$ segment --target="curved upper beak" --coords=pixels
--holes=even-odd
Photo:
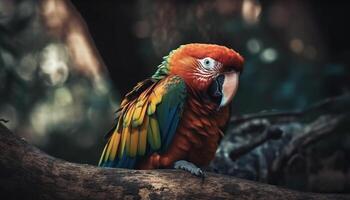
[[[234,72],[228,72],[221,74],[214,79],[210,85],[208,89],[208,93],[212,100],[213,101],[218,105],[218,108],[223,107],[230,103],[232,99],[235,95],[238,87],[239,76],[238,72],[232,71]]]
[[[235,95],[237,91],[238,87],[239,77],[239,73],[235,72],[231,72],[223,74],[224,76],[224,80],[222,86],[222,96],[221,101],[219,106],[221,107],[225,106],[229,103],[230,103],[232,99]]]

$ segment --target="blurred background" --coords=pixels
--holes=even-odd
[[[348,19],[350,19],[350,7],[346,1],[341,1],[329,3],[317,1],[288,0],[284,1],[270,0],[156,1],[149,0],[127,1],[121,3],[117,1],[61,0],[0,0],[0,118],[9,120],[6,126],[19,135],[49,154],[65,160],[81,163],[97,164],[104,143],[103,136],[111,128],[114,118],[114,112],[118,107],[122,96],[139,81],[151,76],[165,55],[182,44],[197,42],[206,43],[215,43],[233,48],[245,57],[245,68],[241,80],[239,91],[233,102],[232,108],[235,115],[259,112],[263,110],[280,110],[289,111],[302,108],[322,99],[350,93],[350,57]],[[350,187],[350,143],[349,128],[341,133],[334,134],[318,147],[319,158],[333,159],[324,165],[337,173],[321,174],[325,179],[312,178],[296,189],[323,192],[348,192]],[[337,175],[336,186],[320,186],[311,180],[327,182],[327,177]]]

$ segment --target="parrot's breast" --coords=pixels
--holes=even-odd
[[[183,115],[173,141],[172,148],[169,149],[168,155],[176,154],[178,152],[187,152],[187,154],[182,154],[182,159],[189,161],[199,166],[207,166],[214,157],[222,135],[222,129],[225,125],[229,117],[229,110],[227,106],[218,111],[216,110],[216,106],[213,104],[204,104],[195,99],[189,98],[184,110]],[[175,155],[173,156],[180,157]]]

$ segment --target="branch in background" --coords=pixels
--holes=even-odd
[[[270,126],[266,127],[263,133],[253,140],[247,144],[234,149],[230,154],[230,158],[233,160],[235,160],[242,155],[243,155],[249,152],[255,148],[256,147],[271,139],[277,139],[281,137],[282,133],[283,133],[281,129],[275,126]]]
[[[287,173],[286,169],[290,167],[291,161],[294,158],[306,149],[312,144],[328,136],[338,133],[337,128],[345,122],[350,112],[350,95],[343,95],[343,96],[328,98],[318,102],[304,109],[288,112],[279,112],[275,111],[258,113],[232,117],[231,120],[232,125],[219,148],[218,152],[214,161],[210,166],[215,169],[220,169],[219,172],[223,174],[227,174],[271,183],[282,184]],[[267,137],[270,127],[283,132],[278,134],[281,138],[275,137]],[[266,142],[272,139],[277,139],[276,141],[267,143]]]
[[[5,119],[0,119],[0,122],[7,123],[10,121]]]
[[[239,116],[233,116],[230,121],[230,123],[236,124],[244,122],[255,119],[267,118],[270,119],[280,118],[289,119],[288,121],[292,121],[305,115],[316,111],[330,111],[337,112],[339,108],[343,107],[338,105],[340,104],[344,104],[348,106],[350,105],[348,105],[350,101],[350,96],[349,94],[345,94],[345,95],[334,97],[327,98],[318,102],[317,102],[306,108],[301,110],[282,112],[284,111],[265,111],[258,113],[247,114]]]
[[[282,170],[285,164],[297,151],[306,147],[312,143],[316,141],[321,139],[322,137],[332,133],[337,126],[341,123],[345,116],[343,114],[338,116],[321,116],[316,120],[308,125],[304,127],[304,132],[294,137],[284,149],[283,149],[281,154],[276,158],[272,164],[272,170],[274,173],[279,172]]]
[[[241,156],[244,155],[265,142],[271,139],[278,139],[279,137],[269,137],[268,133],[272,133],[277,131],[267,131],[273,129],[280,131],[277,135],[282,136],[282,127],[285,123],[289,123],[297,121],[301,121],[304,116],[314,113],[321,112],[320,117],[329,118],[329,116],[323,116],[335,113],[332,120],[323,120],[323,126],[324,130],[320,129],[313,131],[309,131],[309,128],[313,127],[317,121],[311,122],[310,125],[306,125],[303,133],[294,138],[290,145],[293,145],[301,136],[303,140],[314,141],[327,134],[331,134],[338,124],[339,125],[344,116],[349,113],[349,109],[345,109],[348,105],[350,101],[350,95],[346,94],[341,96],[328,98],[320,101],[302,110],[286,112],[274,111],[269,112],[265,111],[260,113],[247,114],[245,115],[232,117],[230,123],[236,125],[230,132],[233,134],[248,134],[256,131],[254,127],[264,126],[264,130],[260,136],[251,139],[250,141],[239,147],[234,149],[230,154],[231,159],[235,160]],[[295,152],[296,147],[289,153],[282,153],[286,157],[281,158],[273,169],[277,170],[283,162]],[[312,142],[308,142],[297,148],[304,148]],[[278,122],[273,125],[271,125],[274,120]],[[274,134],[269,135],[273,136]]]
[[[319,200],[326,199],[349,199],[350,196],[345,195],[321,194],[305,193],[284,189],[269,185],[257,183],[236,178],[217,174],[210,173],[203,183],[201,179],[188,173],[177,170],[133,170],[100,168],[88,165],[83,165],[66,162],[47,155],[10,132],[7,128],[0,124],[0,193],[2,199],[62,199],[151,199],[240,199],[279,199],[283,200],[290,199],[315,199]]]

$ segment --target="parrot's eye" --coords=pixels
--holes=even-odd
[[[213,69],[216,63],[217,62],[213,59],[209,57],[201,59],[199,61],[203,67],[209,70]]]

